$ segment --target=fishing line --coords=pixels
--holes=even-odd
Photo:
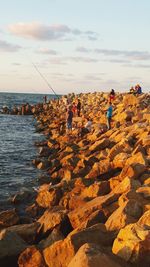
[[[59,99],[59,97],[56,93],[55,91],[47,80],[43,75],[38,69],[36,65],[32,62],[31,63],[35,69],[39,74],[48,86],[52,91],[57,98]]]

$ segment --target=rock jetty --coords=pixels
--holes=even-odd
[[[75,116],[73,120],[73,129],[71,134],[66,134],[66,97],[56,100],[52,100],[36,113],[37,130],[45,134],[45,140],[36,144],[39,148],[39,157],[33,161],[36,167],[46,172],[39,179],[39,188],[35,193],[31,191],[17,194],[12,200],[14,208],[0,213],[0,266],[39,267],[133,267],[150,267],[150,261],[150,94],[143,94],[136,96],[129,94],[117,94],[113,103],[112,129],[107,130],[106,121],[106,110],[108,102],[108,93],[90,93],[71,96],[73,101],[79,98],[81,102],[81,117]],[[85,122],[87,116],[93,120],[92,131],[81,137],[78,132]],[[18,211],[23,202],[25,206],[24,215],[22,218]]]

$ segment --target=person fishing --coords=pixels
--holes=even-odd
[[[46,94],[43,98],[44,102],[45,105],[47,102],[47,97]]]

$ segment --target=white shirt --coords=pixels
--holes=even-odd
[[[88,121],[85,125],[85,128],[87,128],[89,132],[91,131],[92,121]]]

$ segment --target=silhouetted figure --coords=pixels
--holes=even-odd
[[[77,114],[80,118],[81,107],[81,103],[79,99],[78,98],[77,109]]]
[[[44,98],[44,102],[46,105],[47,101],[47,96],[46,95],[42,98]]]
[[[67,122],[66,120],[67,124],[67,128],[68,132],[71,132],[72,130],[72,123],[73,115],[72,106],[69,106],[69,108],[67,112]]]

